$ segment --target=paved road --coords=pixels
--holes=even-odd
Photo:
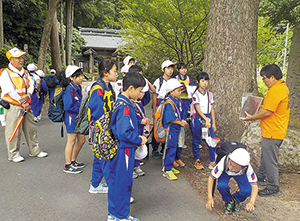
[[[1,168],[0,177],[0,220],[10,221],[11,220],[17,221],[30,220],[60,221],[95,220],[105,221],[107,217],[107,199],[106,194],[92,194],[88,193],[91,176],[92,164],[93,155],[88,144],[85,144],[79,156],[79,160],[86,163],[87,165],[82,174],[65,174],[62,170],[64,163],[64,148],[66,141],[66,137],[60,138],[60,128],[61,124],[55,124],[49,121],[44,111],[43,119],[38,124],[38,135],[41,149],[49,153],[49,157],[42,159],[28,157],[28,148],[23,137],[21,143],[21,155],[25,157],[25,161],[20,163],[13,163],[8,161],[6,147],[4,141],[4,128],[0,126],[0,164]],[[142,168],[147,174],[134,180],[133,193],[135,201],[131,206],[131,214],[143,221],[169,221],[178,220],[183,221],[206,220],[221,220],[216,214],[205,209],[205,201],[201,198],[187,181],[180,174],[178,181],[170,181],[162,176],[161,167],[161,160],[155,160],[151,157]]]

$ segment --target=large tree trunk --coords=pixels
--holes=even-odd
[[[45,68],[46,56],[48,44],[49,44],[50,34],[54,18],[56,13],[57,5],[60,0],[49,0],[47,17],[44,25],[43,33],[40,45],[38,61],[38,68],[44,71],[45,72],[46,71]]]
[[[257,94],[256,71],[256,54],[257,44],[258,12],[259,0],[246,1],[244,0],[225,0],[221,1],[217,0],[210,0],[208,26],[204,65],[203,70],[210,75],[209,89],[213,92],[215,100],[215,105],[217,132],[216,135],[227,141],[239,141],[245,128],[245,124],[239,118],[241,102],[243,93],[250,93]]]
[[[54,18],[52,27],[51,32],[50,38],[51,54],[52,68],[54,68],[59,74],[62,69],[62,66],[60,52],[59,37],[58,33],[57,16],[55,12],[55,16]]]
[[[73,21],[73,17],[74,1],[72,0],[66,0],[66,65],[68,65],[72,64],[71,58],[72,46],[72,37]]]
[[[0,47],[1,49],[4,45],[4,39],[3,24],[3,7],[2,0],[0,0]]]
[[[62,61],[62,65],[66,66],[66,59],[64,41],[65,41],[64,36],[64,21],[63,23],[64,19],[64,7],[63,0],[61,0],[61,14],[60,27],[61,33],[60,31],[61,35],[61,49]]]
[[[288,69],[287,78],[287,84],[289,88],[290,92],[290,102],[291,108],[289,126],[291,126],[300,129],[300,112],[299,114],[300,106],[300,53],[300,25],[299,25],[294,28],[290,52]]]

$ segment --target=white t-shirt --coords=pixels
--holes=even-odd
[[[202,113],[207,114],[212,113],[211,112],[211,105],[215,104],[214,103],[214,101],[213,94],[211,92],[205,91],[204,94],[198,89],[194,94],[193,97],[194,106],[199,105],[200,105],[200,109]],[[208,108],[207,106],[209,105],[209,112],[207,113]],[[208,102],[208,96],[209,98],[209,103]]]
[[[226,158],[226,156],[224,156],[211,172],[210,176],[214,179],[218,179],[224,171],[230,176],[238,176],[243,174],[245,172],[242,170],[236,173],[232,172],[229,171],[227,167],[228,162],[225,163],[225,167],[227,168],[224,168],[224,162]],[[257,178],[251,165],[249,164],[247,169],[246,170],[246,175],[248,180],[251,185],[255,185],[257,182]],[[229,156],[228,159],[230,156],[229,154]]]
[[[160,88],[160,78],[157,78],[153,84],[153,86],[154,86],[156,90],[157,98],[162,99],[164,98],[164,93],[160,93],[160,92],[164,92],[166,88],[167,84],[166,85],[167,81],[167,80],[163,78],[163,82]]]
[[[115,93],[116,97],[121,93],[123,86],[123,80],[121,79],[119,80],[118,80],[115,82],[110,82],[113,89]]]

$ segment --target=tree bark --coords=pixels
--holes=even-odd
[[[60,52],[59,37],[58,32],[57,17],[56,12],[55,14],[51,31],[50,39],[51,53],[52,68],[54,68],[59,74],[62,69],[62,66]]]
[[[295,127],[299,129],[300,127],[300,112],[299,114],[300,106],[300,62],[299,64],[300,56],[300,25],[297,25],[294,29],[291,46],[289,58],[288,70],[287,77],[287,86],[289,87],[290,93],[290,107],[291,105],[290,117],[289,126]]]
[[[0,0],[0,47],[1,49],[4,45],[4,39],[3,24],[3,5],[2,0]]]
[[[72,37],[73,21],[73,17],[74,1],[72,0],[66,0],[66,65],[68,65],[72,64],[71,56],[72,50]]]
[[[62,65],[64,65],[65,67],[66,63],[65,47],[64,40],[65,42],[64,35],[64,12],[63,14],[64,10],[64,7],[63,0],[61,0],[60,5],[61,3],[61,16],[60,21],[62,22],[60,22],[61,38],[61,49],[62,61]]]
[[[257,27],[258,29],[258,12],[259,0],[248,1],[240,0],[210,0],[208,26],[205,56],[203,70],[210,75],[209,90],[213,92],[215,101],[215,107],[217,131],[216,135],[223,140],[232,141],[239,141],[246,125],[239,119],[241,102],[243,93],[250,93],[257,94],[256,71]]]
[[[43,33],[40,45],[38,61],[38,69],[40,69],[44,71],[45,72],[46,71],[45,68],[46,56],[48,44],[49,44],[50,34],[54,18],[56,13],[57,5],[60,0],[49,0],[47,17],[46,18],[44,26]]]

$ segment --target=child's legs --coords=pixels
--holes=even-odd
[[[186,114],[189,109],[190,105],[190,100],[192,99],[181,99],[182,101],[182,107],[185,112]]]
[[[240,190],[235,194],[235,198],[238,202],[242,202],[246,200],[246,198],[250,196],[251,194],[252,188],[247,178],[247,175],[245,174],[241,174],[243,175],[233,177],[236,181],[238,185]]]
[[[131,197],[133,178],[132,178],[134,163],[134,152],[135,152],[134,148],[129,148],[125,149],[118,149],[117,155],[109,163],[109,182],[108,187],[109,185],[108,192],[108,212],[113,215],[120,219],[124,218],[128,216],[130,211],[130,195]]]
[[[49,102],[50,104],[54,96],[55,92],[55,88],[51,89],[49,89]]]
[[[165,147],[166,149],[167,147],[164,161],[164,165],[165,171],[168,171],[172,169],[175,158],[177,148],[178,140],[178,133],[174,134],[170,133],[169,137],[170,137],[168,141],[167,146]]]
[[[200,155],[199,146],[201,142],[202,138],[201,124],[197,116],[197,114],[193,120],[192,118],[191,126],[193,138],[192,136],[192,145],[193,155],[196,160],[199,159],[199,153]]]
[[[181,156],[182,148],[181,148],[177,146],[176,153],[175,160],[177,160],[181,159]]]
[[[67,136],[67,142],[65,148],[65,163],[67,164],[71,164],[72,159],[71,159],[72,157],[73,147],[76,141],[77,134],[73,133],[68,133]]]
[[[93,165],[92,169],[92,173],[91,184],[94,186],[98,186],[100,183],[103,177],[103,172],[101,166],[101,160],[100,160],[94,155]]]
[[[227,203],[231,201],[232,196],[230,192],[230,187],[228,185],[229,181],[231,177],[232,176],[230,176],[224,172],[223,172],[221,176],[218,179],[218,181],[217,188],[222,196],[224,202],[228,202]]]
[[[134,167],[140,166],[140,160],[135,160],[134,163]]]
[[[158,148],[159,144],[156,140],[154,136],[154,132],[152,135],[151,147],[152,145],[152,151],[158,151]]]
[[[79,134],[77,134],[77,141],[74,146],[72,153],[72,159],[70,160],[74,161],[76,160],[79,153],[81,149],[85,142],[85,135]]]

